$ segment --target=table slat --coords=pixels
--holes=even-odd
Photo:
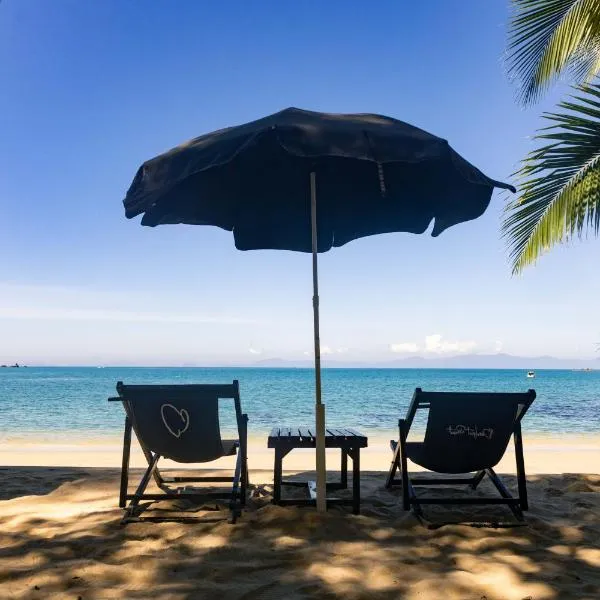
[[[348,436],[347,432],[346,431],[342,429],[337,428],[333,431],[335,431],[337,436],[343,438],[347,438]]]
[[[272,428],[269,437],[270,443],[275,443],[279,440],[289,443],[313,443],[316,438],[316,431],[314,427],[286,425]],[[325,435],[328,447],[336,447],[335,444],[340,443],[351,443],[355,440],[363,445],[367,440],[367,436],[354,429],[342,427],[339,428],[329,427],[325,431]]]
[[[345,431],[347,431],[349,435],[362,438],[366,438],[367,437],[363,434],[354,429],[350,428],[345,428]]]
[[[305,427],[301,428],[303,427],[299,428],[299,433],[301,438],[311,438],[313,437],[310,432],[308,428]]]

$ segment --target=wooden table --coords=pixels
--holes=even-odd
[[[316,433],[314,427],[296,426],[279,426],[272,429],[268,438],[268,448],[275,449],[273,503],[281,505],[316,505],[316,482],[282,481],[282,469],[283,458],[295,448],[316,448]],[[327,428],[326,433],[325,444],[326,448],[341,448],[341,477],[340,482],[327,483],[327,490],[347,489],[348,456],[352,459],[353,467],[353,491],[351,499],[333,498],[327,498],[328,506],[334,504],[347,504],[352,505],[354,514],[360,514],[360,449],[368,446],[368,440],[366,436],[355,430],[347,428]],[[307,486],[309,498],[299,499],[283,499],[281,492],[282,485],[301,486]]]

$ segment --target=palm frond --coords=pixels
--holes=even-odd
[[[508,70],[511,76],[519,81],[520,99],[526,103],[536,100],[554,78],[567,69],[572,73],[574,83],[587,82],[600,68],[600,0],[513,0],[514,14],[510,22],[508,40]]]
[[[521,167],[516,173],[519,195],[507,205],[505,217],[502,227],[503,235],[508,242],[514,273],[535,262],[546,249],[591,229],[597,235],[600,229],[600,84],[576,87],[578,95],[558,104],[566,113],[547,113],[543,116],[552,124],[538,131],[535,139],[541,141],[543,145],[533,150],[522,162]]]

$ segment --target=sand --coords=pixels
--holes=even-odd
[[[311,508],[279,507],[270,504],[272,470],[251,470],[252,491],[247,510],[235,526],[225,521],[226,513],[210,511],[186,503],[153,505],[141,516],[163,519],[120,525],[122,513],[117,507],[118,469],[83,467],[0,467],[0,599],[201,599],[322,598],[409,599],[540,600],[569,598],[600,599],[600,474],[532,474],[528,477],[530,502],[526,526],[498,528],[469,526],[466,522],[500,520],[509,524],[515,521],[506,507],[474,507],[430,508],[426,512],[429,523],[464,521],[431,529],[400,507],[399,492],[384,489],[384,464],[374,471],[363,468],[362,485],[363,495],[362,514],[357,517],[338,507],[321,516]],[[546,452],[545,469],[550,473],[560,452]],[[514,476],[507,475],[506,482],[514,490]]]
[[[122,441],[119,437],[80,439],[69,439],[66,435],[63,440],[41,441],[33,437],[3,439],[0,432],[0,466],[56,466],[115,467],[120,465]],[[593,434],[550,436],[533,436],[524,432],[524,444],[527,473],[532,474],[576,472],[593,474],[600,472],[600,435]],[[361,451],[361,465],[364,470],[380,471],[388,468],[391,457],[389,442],[390,436],[369,436],[369,447]],[[273,470],[273,450],[267,449],[266,436],[249,438],[249,460],[251,469]],[[284,468],[295,470],[314,469],[314,450],[296,450],[285,458]],[[515,473],[514,447],[511,443],[497,470],[506,473]],[[144,467],[147,463],[135,442],[132,447],[131,466]],[[334,470],[339,464],[339,450],[327,451],[328,463]],[[216,468],[227,468],[232,460],[224,459],[210,465]]]

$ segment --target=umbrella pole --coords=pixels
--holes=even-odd
[[[326,512],[327,508],[326,493],[326,470],[325,447],[325,408],[321,400],[321,369],[319,319],[318,265],[316,185],[316,172],[310,173],[311,200],[312,257],[313,273],[313,293],[314,339],[315,379],[315,388],[316,402],[315,406],[316,444],[317,495],[316,501],[318,512]]]

